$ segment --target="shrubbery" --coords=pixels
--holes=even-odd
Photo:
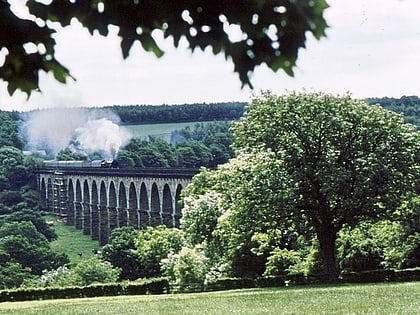
[[[86,286],[70,286],[56,287],[34,288],[21,288],[17,289],[0,291],[0,302],[11,301],[24,301],[31,300],[54,299],[62,299],[88,297],[112,296],[121,295],[154,294],[161,294],[169,292],[169,284],[166,278],[158,278],[152,279],[126,283],[97,284]]]
[[[25,282],[26,286],[46,287],[69,286],[87,286],[96,283],[113,283],[117,281],[121,271],[119,268],[115,268],[108,262],[101,259],[97,256],[93,256],[79,262],[76,266],[71,269],[64,266],[62,266],[54,270],[45,270],[39,278],[35,280]]]
[[[177,289],[181,291],[193,291],[197,290],[202,291],[204,287],[207,272],[209,268],[208,263],[208,259],[200,248],[196,247],[192,248],[187,247],[183,247],[179,253],[170,253],[166,259],[161,260],[161,268],[164,276],[167,276],[172,281],[172,285]]]

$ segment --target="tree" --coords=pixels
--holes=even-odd
[[[42,216],[40,212],[33,211],[29,210],[24,210],[20,211],[17,211],[7,216],[2,217],[0,220],[0,225],[4,223],[19,222],[27,221],[32,223],[38,232],[45,236],[46,239],[50,242],[57,239],[57,235],[54,230],[50,227]]]
[[[117,281],[119,277],[121,271],[119,268],[115,268],[108,261],[104,261],[95,255],[85,259],[81,261],[72,269],[71,268],[72,280],[75,285],[86,286],[96,282],[101,283],[113,283]]]
[[[13,117],[17,113],[13,113],[4,111],[0,111],[0,147],[7,146],[13,146],[20,149],[23,147],[22,139],[20,138],[18,130],[18,117]]]
[[[0,289],[6,289],[10,288],[19,287],[23,282],[28,280],[34,277],[32,273],[31,274],[31,269],[27,267],[25,269],[21,264],[12,261],[8,261],[3,264],[1,262],[2,259],[0,257]]]
[[[145,50],[151,52],[159,57],[164,54],[151,34],[157,30],[161,32],[165,38],[171,37],[176,48],[184,37],[192,51],[198,48],[203,50],[210,45],[214,54],[224,53],[225,57],[231,59],[242,83],[251,86],[249,75],[259,64],[265,64],[274,71],[281,69],[292,76],[299,49],[305,45],[307,31],[312,33],[315,38],[319,39],[325,36],[326,22],[323,17],[323,12],[328,6],[325,0],[245,1],[196,1],[192,0],[156,1],[103,1],[99,0],[39,2],[35,0],[29,0],[27,4],[31,16],[26,19],[18,17],[11,9],[8,1],[0,1],[0,30],[0,49],[5,48],[7,53],[5,60],[0,69],[0,78],[8,83],[8,90],[10,94],[19,89],[29,94],[38,87],[39,71],[51,72],[58,81],[65,83],[70,75],[69,70],[55,58],[54,24],[49,22],[57,22],[66,27],[74,17],[92,34],[96,31],[103,35],[108,35],[108,25],[118,26],[123,57],[127,58],[134,42],[139,41]],[[232,38],[232,30],[240,31],[240,38]]]
[[[266,205],[270,204],[277,214],[293,221],[297,226],[305,219],[315,231],[319,244],[324,270],[328,281],[336,281],[338,276],[336,260],[336,244],[337,234],[344,226],[354,226],[366,219],[386,218],[400,205],[409,192],[414,190],[420,179],[420,134],[412,125],[404,124],[402,116],[368,104],[363,101],[353,100],[349,95],[341,97],[317,93],[293,93],[283,96],[276,96],[266,92],[262,97],[255,99],[247,108],[244,117],[232,126],[235,137],[235,147],[238,153],[247,154],[262,152],[267,160],[262,162],[258,160],[252,161],[256,164],[268,163],[272,167],[261,167],[258,174],[263,180],[252,187],[242,179],[243,187],[251,190],[242,194],[247,198],[252,198],[252,194],[259,198],[262,192],[271,190],[274,196],[266,195],[266,200],[252,200],[254,206],[258,209],[260,203]]]
[[[40,275],[44,269],[54,269],[69,262],[68,259],[64,254],[57,254],[52,251],[45,236],[39,232],[37,230],[33,223],[28,221],[24,221],[22,222],[13,222],[0,224],[0,252],[6,253],[9,257],[8,262],[18,263],[24,268],[30,268],[33,274]]]
[[[141,277],[142,274],[141,265],[139,258],[136,254],[135,249],[135,240],[138,233],[133,227],[120,227],[112,230],[109,241],[102,249],[102,258],[110,262],[113,266],[121,269],[120,279],[125,280],[135,280]]]
[[[173,285],[181,291],[190,290],[203,290],[207,271],[208,273],[208,259],[201,249],[197,247],[191,248],[183,246],[179,253],[170,253],[167,258],[163,259],[161,262],[161,267],[163,274],[173,282]]]
[[[181,227],[185,235],[186,240],[193,245],[198,245],[205,241],[207,244],[212,242],[212,234],[217,225],[218,219],[222,214],[222,211],[219,204],[220,200],[219,194],[213,191],[209,191],[201,195],[195,196],[191,194],[183,199],[184,206],[182,210]]]
[[[142,277],[157,277],[162,275],[160,265],[161,260],[167,257],[169,253],[174,253],[180,251],[184,242],[182,230],[174,228],[168,228],[162,224],[156,227],[148,227],[139,231],[135,240],[135,252],[137,255],[143,270]]]

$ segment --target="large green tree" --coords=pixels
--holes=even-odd
[[[0,4],[0,49],[5,48],[6,56],[4,63],[0,67],[0,78],[8,83],[8,90],[10,94],[19,89],[29,94],[38,87],[39,71],[51,72],[58,81],[65,82],[70,75],[68,69],[55,58],[54,22],[58,22],[63,26],[68,26],[74,17],[93,34],[96,30],[102,35],[108,35],[108,25],[118,26],[123,57],[127,58],[133,44],[138,40],[145,50],[151,52],[160,57],[163,53],[152,35],[155,30],[160,30],[165,38],[172,37],[175,48],[179,46],[180,40],[184,37],[192,51],[197,48],[204,49],[210,46],[214,54],[224,53],[225,57],[231,59],[242,83],[250,85],[249,75],[259,64],[265,64],[274,71],[282,69],[289,75],[293,75],[293,68],[296,62],[299,48],[304,47],[307,33],[312,33],[317,40],[325,35],[326,22],[323,17],[323,12],[328,6],[325,0],[230,1],[222,0],[209,1],[195,0],[151,0],[135,1],[77,0],[54,0],[49,2],[33,0],[26,1],[31,17],[26,19],[17,16],[10,7],[9,1],[3,0]],[[231,29],[240,30],[240,37],[232,38]]]
[[[9,263],[15,263],[19,264],[25,268],[30,268],[32,274],[39,275],[46,269],[51,270],[68,263],[68,258],[63,254],[56,254],[51,249],[48,241],[43,234],[37,231],[37,230],[33,223],[28,221],[18,222],[2,223],[0,226],[0,253],[2,253],[0,263],[0,268],[1,268]]]
[[[258,210],[259,204],[272,207],[269,211],[294,222],[297,226],[306,220],[313,229],[319,242],[321,257],[326,275],[330,281],[335,281],[338,276],[336,260],[336,244],[337,234],[344,226],[353,226],[366,219],[386,218],[400,205],[409,192],[414,191],[420,179],[420,134],[412,125],[404,124],[403,117],[376,106],[372,106],[363,101],[355,100],[348,96],[339,97],[320,93],[293,93],[279,97],[266,92],[262,97],[256,99],[248,106],[242,119],[233,126],[236,150],[242,154],[263,156],[264,160],[253,160],[261,182],[257,183],[250,177],[254,187],[245,179],[235,182],[246,190],[242,195],[249,200],[241,203],[245,207],[249,207],[249,202]],[[268,215],[256,219],[270,221],[272,217]],[[271,193],[261,200],[263,191]],[[267,166],[258,168],[258,164]]]

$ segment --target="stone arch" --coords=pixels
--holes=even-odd
[[[131,226],[137,229],[140,225],[139,218],[139,212],[138,201],[135,184],[131,182],[129,187],[128,198],[128,204],[129,218],[128,222],[129,226]]]
[[[140,186],[140,200],[139,204],[140,212],[140,227],[145,227],[150,225],[150,207],[149,198],[146,186],[144,182],[142,182]]]
[[[99,211],[99,202],[98,189],[97,184],[95,180],[93,180],[91,184],[91,236],[92,240],[99,240],[99,228],[100,230],[99,224],[100,220]]]
[[[83,203],[82,208],[83,206],[83,233],[88,235],[91,234],[91,222],[92,218],[91,207],[91,201],[89,185],[88,181],[85,179],[83,183]]]
[[[176,188],[175,196],[175,200],[174,219],[174,223],[175,227],[179,227],[180,223],[180,219],[182,215],[181,210],[182,212],[181,193],[181,192],[183,188],[181,184],[178,184]]]
[[[150,223],[153,227],[162,223],[161,212],[160,200],[159,191],[156,183],[153,183],[151,187],[150,198]]]
[[[100,220],[99,225],[99,231],[98,236],[100,245],[105,245],[108,241],[109,229],[110,231],[109,224],[109,210],[107,206],[108,204],[108,199],[106,186],[104,181],[101,181],[99,195],[99,216]]]
[[[113,181],[111,181],[109,186],[108,195],[108,204],[109,224],[109,233],[118,226],[117,204],[117,190]]]
[[[52,197],[53,193],[52,182],[51,178],[48,178],[47,183],[47,200],[48,208],[54,211],[54,209],[52,209]]]
[[[104,181],[101,181],[99,195],[99,204],[102,206],[106,207],[108,204],[108,199],[106,186]]]
[[[46,203],[47,207],[50,211],[54,211],[53,206],[53,188],[52,179],[49,177],[47,181],[47,186],[46,197],[47,195]]]
[[[42,198],[41,199],[41,205],[42,207],[47,209],[51,211],[47,203],[48,203],[47,185],[43,176],[40,180],[39,187],[40,194]]]
[[[73,181],[71,178],[68,181],[68,185],[67,192],[68,190],[67,217],[67,223],[70,225],[75,225],[75,204],[74,206],[75,199],[75,195]]]
[[[119,184],[118,191],[118,207],[117,211],[118,221],[118,226],[120,227],[129,225],[128,224],[128,210],[127,195],[126,188],[122,180]]]
[[[76,187],[75,188],[75,198],[74,205],[75,209],[74,216],[75,227],[78,229],[82,229],[82,192],[81,183],[79,179],[77,179],[75,183]]]
[[[171,190],[168,184],[166,183],[163,188],[162,201],[162,216],[163,224],[164,224],[169,227],[173,227],[174,226],[173,217],[173,211],[174,211],[173,207],[173,203]]]

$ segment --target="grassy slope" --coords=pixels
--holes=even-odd
[[[128,296],[42,301],[0,303],[0,314],[97,314],[224,314],[419,314],[420,306],[420,282],[406,283],[362,284],[327,286],[303,286],[283,288],[249,289],[219,292],[168,295]]]
[[[55,216],[49,216],[45,219],[50,222],[53,222],[53,227],[59,238],[51,243],[51,247],[54,251],[59,253],[62,252],[66,253],[69,256],[70,262],[73,265],[77,264],[80,260],[88,257],[93,255],[93,250],[98,250],[100,247],[98,241],[92,241],[90,235],[83,235],[82,231],[76,229],[72,226],[65,225],[62,221],[59,221]]]

